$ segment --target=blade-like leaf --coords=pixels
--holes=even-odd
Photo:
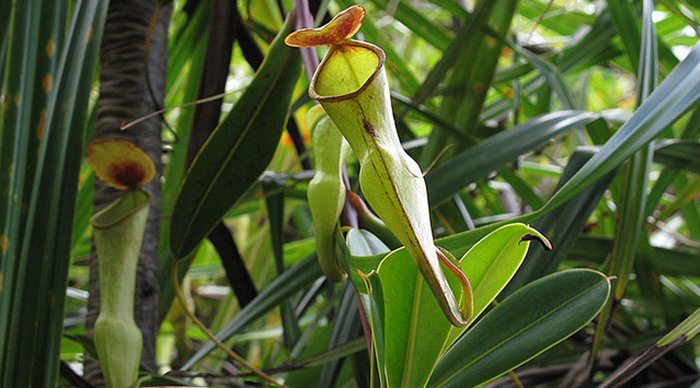
[[[654,161],[678,169],[685,169],[700,175],[700,160],[697,155],[700,155],[700,141],[694,140],[663,140],[657,142],[653,145],[654,151]]]
[[[539,220],[534,224],[536,228],[546,234],[552,243],[554,249],[547,252],[541,249],[535,249],[529,252],[525,261],[514,278],[507,286],[500,299],[511,294],[519,288],[551,272],[555,271],[559,263],[567,254],[569,250],[583,230],[591,213],[596,207],[599,201],[612,179],[611,174],[563,205],[560,211],[551,213]],[[591,158],[597,152],[597,148],[591,147],[579,147],[574,151],[567,164],[557,185],[557,189],[573,176],[577,170]]]
[[[172,254],[178,259],[190,253],[243,194],[265,169],[275,150],[287,117],[292,93],[300,72],[299,52],[284,45],[284,37],[292,30],[289,20],[272,44],[265,60],[254,79],[226,118],[210,137],[195,160],[182,186],[174,207],[170,231],[170,243]]]
[[[610,284],[607,278],[599,272],[588,270],[570,270],[550,275],[534,282],[519,290],[493,309],[448,351],[438,364],[428,385],[432,387],[453,387],[476,386],[491,380],[531,359],[574,333],[590,321],[600,310],[609,296]]]
[[[485,178],[492,171],[499,169],[522,154],[530,151],[544,144],[554,137],[566,131],[580,126],[597,118],[596,114],[578,111],[560,111],[546,114],[533,119],[526,123],[500,133],[489,138],[470,149],[456,156],[448,162],[430,172],[426,177],[426,181],[429,191],[429,197],[431,204],[436,205],[446,200],[463,188],[476,180]]]
[[[700,309],[696,309],[691,315],[677,326],[650,348],[630,362],[624,364],[606,379],[599,387],[604,388],[617,387],[621,386],[662,356],[668,352],[694,338],[700,331]]]
[[[244,327],[278,306],[292,295],[309,285],[322,274],[315,256],[312,256],[290,268],[274,280],[231,320],[224,327],[215,337],[223,341]],[[209,353],[216,348],[215,344],[209,340],[183,365],[182,370],[187,370]]]

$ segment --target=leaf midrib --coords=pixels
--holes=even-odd
[[[466,369],[493,352],[504,344],[541,321],[560,310],[571,302],[571,301],[588,292],[594,287],[587,288],[568,299],[558,307],[537,319],[498,343],[493,346],[487,351],[483,353],[478,357],[477,357],[469,363],[460,368],[454,373],[450,375],[438,385],[440,387],[445,386],[446,382],[451,381],[456,376]]]
[[[224,168],[235,154],[242,141],[251,128],[253,123],[258,116],[260,112],[266,104],[260,103],[248,121],[242,132],[240,137],[236,141],[224,161],[219,167],[211,182],[216,182],[223,172]],[[181,238],[181,242],[178,247],[178,254],[180,254],[186,240],[185,237],[189,235],[200,211],[203,206],[206,199],[210,194],[214,184],[210,184],[198,203],[193,214],[189,221]],[[273,79],[272,86],[264,94],[263,102],[268,99],[284,72],[280,71]],[[286,68],[291,57],[289,50],[281,67]],[[213,133],[202,148],[205,149],[207,144],[215,138]],[[192,164],[196,163],[198,156]],[[260,69],[266,71],[267,69]]]

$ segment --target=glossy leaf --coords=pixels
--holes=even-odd
[[[299,75],[300,65],[298,52],[286,46],[283,40],[291,29],[291,22],[287,21],[286,25],[272,44],[264,63],[256,74],[255,78],[225,119],[210,137],[193,163],[183,184],[174,207],[170,231],[171,254],[180,259],[190,253],[221,219],[229,208],[238,201],[248,188],[266,168],[275,150],[288,114],[292,92]]]
[[[428,385],[434,387],[452,387],[475,386],[485,383],[518,366],[565,339],[585,325],[598,313],[608,298],[610,291],[610,284],[607,278],[599,272],[588,270],[569,270],[547,276],[520,289],[489,312],[463,337],[448,350],[438,364]]]
[[[444,347],[448,347],[467,328],[453,328],[446,319],[440,319],[440,308],[405,251],[400,249],[386,256],[379,267],[378,272],[384,297],[384,351],[386,362],[385,369],[389,386],[424,386]],[[470,323],[478,317],[505,286],[518,269],[530,245],[530,238],[538,239],[547,245],[548,241],[535,230],[523,224],[511,224],[503,227],[486,236],[471,248],[460,260],[460,267],[471,283],[474,301],[474,308]],[[448,272],[448,279],[453,289],[459,289],[459,284],[454,276]]]

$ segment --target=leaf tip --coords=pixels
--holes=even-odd
[[[550,241],[545,237],[541,234],[537,233],[538,234],[528,234],[524,235],[521,239],[521,241],[536,241],[540,243],[544,248],[545,250],[549,251],[553,249],[553,248]]]

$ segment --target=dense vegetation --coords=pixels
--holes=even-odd
[[[392,386],[689,386],[699,379],[696,335],[700,328],[700,53],[700,3],[696,0],[492,0],[368,1],[342,15],[324,32],[285,38],[296,29],[323,25],[354,3],[344,0],[143,0],[72,0],[60,1],[0,0],[0,386],[184,385]]]

